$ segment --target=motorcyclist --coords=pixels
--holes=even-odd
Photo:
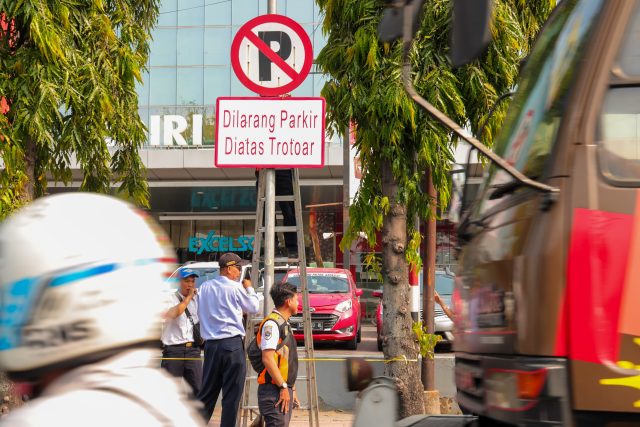
[[[174,267],[175,255],[166,235],[148,214],[116,198],[86,193],[69,193],[40,198],[0,223],[0,368],[14,380],[32,382],[34,389],[34,399],[4,418],[8,426],[68,425],[119,426],[129,425],[144,426],[169,425],[204,426],[196,401],[189,400],[188,389],[160,368],[157,360],[164,296],[165,279]]]

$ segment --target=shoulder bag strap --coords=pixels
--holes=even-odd
[[[273,313],[277,314],[279,318],[273,319],[268,319],[274,321],[278,327],[280,335],[280,343],[276,346],[276,351],[282,348],[286,343],[284,338],[281,333],[282,331],[282,326],[287,324],[288,334],[291,334],[291,330],[289,329],[289,325],[288,323],[281,314],[274,311]]]
[[[195,324],[191,315],[187,307],[185,307],[185,313],[187,316],[193,327],[195,327]],[[176,291],[176,295],[178,298],[181,303],[184,300],[178,291]]]

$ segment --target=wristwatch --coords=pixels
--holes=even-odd
[[[287,383],[283,381],[283,382],[280,387],[280,388],[285,389],[289,388],[288,387]]]

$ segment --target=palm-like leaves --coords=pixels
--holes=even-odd
[[[439,204],[446,207],[449,197],[449,172],[456,142],[449,131],[416,106],[403,89],[401,77],[402,48],[399,42],[388,46],[377,41],[377,28],[384,2],[380,0],[316,0],[324,14],[323,29],[328,36],[327,46],[318,54],[317,63],[330,78],[321,93],[327,100],[329,122],[337,129],[345,129],[351,121],[357,123],[356,142],[364,169],[364,175],[358,195],[350,211],[351,223],[344,242],[351,241],[361,231],[366,231],[370,243],[375,244],[375,232],[381,228],[384,211],[381,207],[382,183],[380,179],[381,160],[390,160],[399,188],[398,201],[407,205],[409,217],[415,213],[426,220],[430,201],[423,191],[424,173],[431,170],[439,196]],[[522,0],[496,0],[491,44],[482,58],[457,70],[452,69],[447,58],[451,17],[451,0],[431,0],[425,2],[423,18],[410,54],[414,83],[418,91],[430,102],[450,117],[475,133],[498,97],[514,88],[520,62],[527,54],[536,34],[555,5],[555,0],[529,2]],[[490,145],[505,116],[507,102],[500,105],[488,122],[482,135],[477,135],[485,144]],[[417,161],[417,173],[412,167]]]
[[[83,173],[81,190],[109,192],[111,181],[120,182],[123,195],[142,205],[147,205],[148,192],[143,167],[137,151],[145,139],[144,126],[138,115],[135,82],[139,80],[148,56],[150,31],[157,18],[159,0],[98,0],[90,2],[79,2],[72,0],[0,0],[0,13],[10,24],[10,30],[0,36],[0,94],[10,102],[10,108],[0,129],[0,155],[7,166],[0,174],[0,215],[10,211],[20,200],[27,201],[44,193],[48,177],[65,182],[71,179],[70,162],[77,161]],[[115,145],[115,153],[111,157],[107,144],[109,140]]]

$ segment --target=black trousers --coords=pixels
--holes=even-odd
[[[246,369],[244,346],[242,337],[237,336],[219,340],[207,340],[204,349],[204,363],[202,387],[198,399],[202,401],[204,405],[203,414],[206,422],[209,422],[221,391],[222,391],[222,404],[221,427],[235,427],[237,414],[244,384]]]
[[[258,387],[258,404],[260,413],[263,417],[265,422],[265,427],[287,427],[289,424],[291,419],[293,408],[293,391],[289,387],[290,403],[289,411],[285,415],[281,409],[275,406],[279,399],[280,393],[280,388],[273,384],[260,384]]]
[[[276,195],[293,195],[292,170],[288,169],[289,170],[276,170],[275,177],[275,187]],[[280,201],[279,204],[283,217],[283,222],[284,226],[295,226],[296,224],[294,202],[284,201]],[[285,245],[290,255],[298,252],[297,239],[297,234],[288,232],[284,234]]]
[[[293,195],[292,170],[290,169],[277,169],[275,172],[275,195]],[[295,211],[294,202],[288,201],[278,201],[283,218],[283,226],[295,226],[296,224]],[[297,239],[297,234],[288,232],[284,234],[285,246],[290,256],[298,252]],[[255,171],[256,181],[256,189],[258,185],[258,170]]]
[[[187,347],[183,346],[165,346],[163,350],[163,359],[160,366],[165,369],[174,376],[184,378],[191,387],[193,391],[194,396],[198,396],[201,388],[202,376],[202,365],[200,348],[196,347]],[[168,359],[194,359],[192,360],[166,360]]]

